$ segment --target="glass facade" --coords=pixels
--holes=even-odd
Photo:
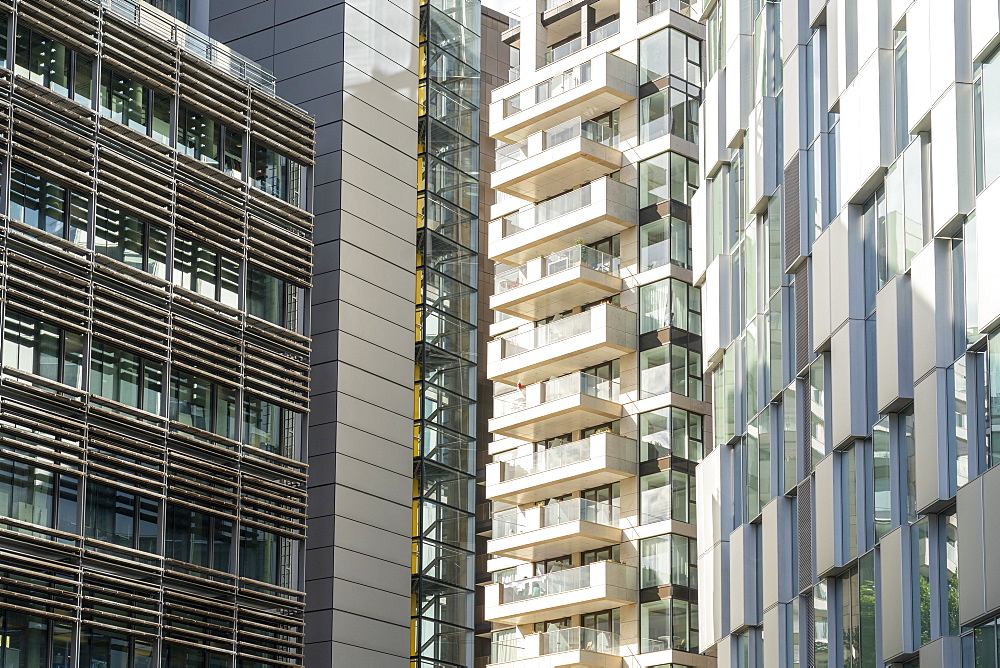
[[[312,216],[304,207],[305,166],[312,161],[313,120],[273,96],[273,79],[248,80],[252,65],[201,35],[197,44],[229,59],[226,70],[216,68],[208,53],[194,54],[195,33],[143,5],[121,2],[26,4],[0,9],[0,37],[13,59],[0,58],[0,114],[19,121],[0,137],[3,213],[0,229],[0,442],[0,528],[5,544],[0,560],[0,665],[21,668],[273,668],[303,665],[305,494],[304,427],[309,388],[308,298],[311,285]],[[266,185],[253,181],[237,166],[263,146],[281,170]],[[156,3],[176,17],[187,18],[187,2]]]
[[[471,665],[473,654],[473,609],[476,448],[479,169],[480,89],[479,84],[481,7],[478,0],[422,0],[421,7],[418,161],[416,352],[414,446],[415,457],[411,663],[417,668]]]

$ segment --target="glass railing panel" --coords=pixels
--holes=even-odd
[[[589,374],[579,372],[542,382],[543,402],[554,401],[579,394],[583,394],[597,398],[612,401],[619,401],[619,384],[617,380],[600,378]]]
[[[618,655],[620,650],[620,638],[618,634],[607,631],[582,627],[575,627],[540,633],[540,655],[545,655],[573,651],[590,651],[610,655]]]
[[[589,44],[593,44],[614,35],[618,34],[620,27],[620,20],[615,20],[590,32],[589,37]]]
[[[501,603],[505,604],[534,599],[586,588],[590,586],[591,566],[579,567],[515,581],[501,585]]]
[[[577,441],[554,447],[510,460],[502,463],[501,474],[501,481],[511,480],[561,467],[571,464],[585,461],[591,458],[590,439],[583,439]]]
[[[592,201],[592,193],[591,184],[587,184],[582,187],[536,205],[508,215],[502,218],[502,234],[504,238],[525,230],[529,229],[590,205]]]
[[[494,397],[494,417],[502,417],[523,410],[526,406],[526,400],[523,391],[515,391]]]
[[[506,166],[523,160],[528,157],[528,145],[526,140],[515,144],[499,147],[496,152],[496,169],[501,169]]]
[[[647,0],[640,0],[640,8],[639,21],[651,17],[671,9],[680,13],[685,16],[692,17],[691,4],[689,0],[656,0],[652,2],[647,2]]]
[[[492,538],[497,539],[506,537],[520,533],[524,531],[525,527],[523,519],[524,513],[516,507],[493,514],[492,527]]]
[[[528,283],[526,265],[524,265],[500,273],[495,276],[495,294],[499,294],[522,286]]]
[[[619,258],[602,252],[587,246],[577,245],[552,254],[543,258],[544,274],[547,276],[581,266],[614,276],[619,276],[620,263]]]
[[[582,37],[578,37],[573,40],[555,47],[549,47],[545,54],[545,62],[548,64],[569,56],[584,48],[585,44]]]
[[[586,311],[581,313],[554,321],[545,325],[521,332],[510,333],[501,337],[505,341],[503,358],[507,358],[574,337],[592,330],[592,324],[591,311]]]
[[[617,526],[619,518],[619,509],[608,503],[603,503],[577,498],[540,507],[542,527],[549,527],[575,521],[583,521],[595,523],[607,526]]]

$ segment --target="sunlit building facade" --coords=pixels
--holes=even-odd
[[[698,151],[704,29],[687,2],[674,0],[524,1],[502,40],[513,48],[511,82],[494,90],[489,111],[489,135],[500,143],[490,184],[497,193],[489,221],[487,256],[496,263],[491,307],[497,315],[485,355],[488,377],[494,383],[485,494],[492,504],[488,567],[494,581],[485,587],[484,619],[492,624],[492,667],[528,668],[571,665],[596,667],[715,666],[714,659],[701,653],[695,517],[695,469],[707,449],[711,393],[702,376],[701,301],[692,270],[692,196],[699,184]]]
[[[25,1],[0,3],[0,143],[3,207],[0,211],[0,319],[2,323],[0,387],[0,665],[22,668],[129,666],[268,668],[303,665],[304,555],[306,493],[305,432],[308,410],[312,216],[309,212],[315,126],[305,113],[275,96],[274,78],[256,65],[148,4],[127,1],[47,3]]]
[[[698,557],[701,645],[717,654],[720,666],[908,666],[997,666],[998,595],[996,562],[997,448],[1000,301],[997,296],[996,230],[999,118],[995,105],[1000,9],[991,2],[716,1],[699,8],[707,32],[701,129],[703,180],[694,201],[694,277],[702,289],[704,365],[715,394],[711,453],[698,468]]]

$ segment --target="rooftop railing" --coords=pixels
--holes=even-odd
[[[172,43],[180,46],[183,50],[228,74],[273,97],[276,96],[276,77],[256,63],[176,19],[140,0],[91,0],[117,16]]]

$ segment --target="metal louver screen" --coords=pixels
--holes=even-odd
[[[784,184],[782,188],[784,225],[784,264],[787,272],[800,257],[801,241],[800,185],[799,170],[799,156],[797,152],[784,171]]]
[[[811,486],[811,478],[807,478],[798,485],[796,509],[797,513],[798,570],[799,592],[805,591],[813,585],[812,544],[813,532]]]
[[[794,318],[795,344],[795,370],[797,375],[803,371],[812,359],[810,344],[809,309],[810,289],[808,270],[808,263],[803,263],[795,272],[794,286],[795,312]]]

